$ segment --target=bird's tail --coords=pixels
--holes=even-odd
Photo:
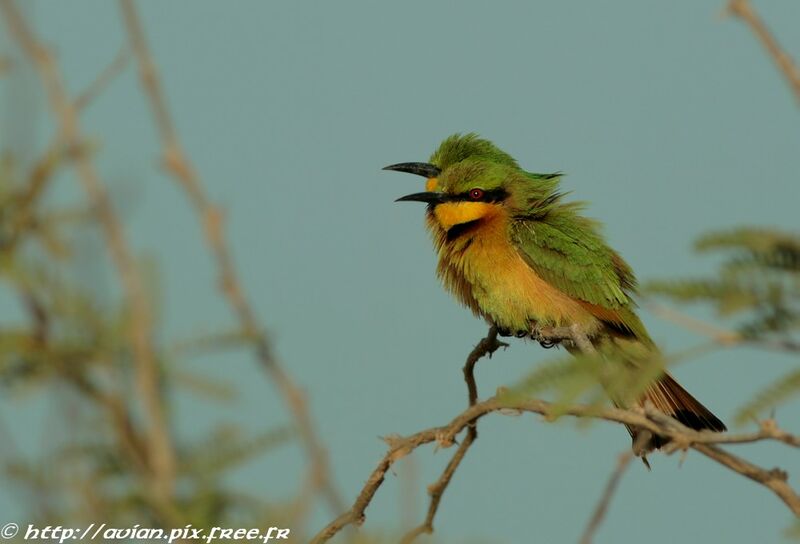
[[[687,427],[697,430],[708,430],[722,432],[727,430],[725,424],[674,380],[669,374],[665,374],[648,388],[639,403],[643,403],[647,401],[651,402],[655,408],[677,420]],[[646,444],[638,444],[637,438],[639,430],[628,427],[639,455],[663,446],[668,440],[658,436],[652,436]]]

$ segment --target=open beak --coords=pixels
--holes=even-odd
[[[433,164],[417,162],[409,162],[390,165],[383,168],[383,170],[389,170],[415,174],[426,178],[429,180],[427,188],[435,188],[435,179],[441,173],[441,169]],[[433,205],[442,202],[442,193],[432,192],[425,192],[410,194],[397,199],[396,202],[403,201],[413,201],[424,202]]]
[[[399,198],[394,202],[407,201],[411,201],[424,202],[430,204],[437,204],[442,202],[442,193],[432,192],[421,192],[410,194]]]
[[[441,169],[434,165],[428,163],[412,162],[405,163],[400,163],[387,166],[382,169],[387,170],[409,173],[425,177],[426,178],[435,178],[441,173]]]

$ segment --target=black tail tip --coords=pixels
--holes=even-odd
[[[702,415],[689,410],[679,410],[670,416],[684,425],[694,430],[701,431],[707,430],[717,432],[725,432],[727,428],[724,423],[715,416],[709,412]],[[671,439],[646,432],[649,436],[645,444],[637,444],[637,438],[642,431],[631,431],[634,453],[642,458],[648,469],[651,468],[645,457],[646,453],[660,448],[668,443]]]
[[[715,416],[709,412],[702,414],[687,410],[677,410],[672,417],[688,427],[698,431],[707,430],[718,432],[725,432],[727,428],[724,423]]]

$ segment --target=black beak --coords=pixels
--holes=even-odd
[[[441,169],[434,165],[428,163],[412,162],[400,163],[387,166],[382,169],[385,170],[390,170],[414,174],[428,178],[435,178],[441,173]]]
[[[399,198],[394,202],[407,201],[413,201],[424,202],[430,204],[437,204],[442,202],[443,194],[434,192],[422,192],[418,193],[410,194]]]

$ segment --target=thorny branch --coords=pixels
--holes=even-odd
[[[433,533],[433,522],[443,495],[453,476],[468,450],[477,438],[477,433],[475,425],[469,425],[466,435],[442,473],[438,480],[428,487],[428,492],[430,496],[429,507],[424,522],[406,533],[401,540],[401,544],[408,544],[412,542],[420,535]]]
[[[147,98],[162,142],[162,159],[164,168],[176,181],[185,192],[195,209],[203,226],[205,239],[216,264],[220,289],[237,318],[244,334],[252,340],[257,358],[277,387],[296,422],[299,434],[310,461],[310,468],[306,488],[297,501],[298,507],[307,506],[309,496],[320,490],[333,511],[342,511],[344,503],[331,479],[326,452],[314,427],[304,394],[279,362],[244,292],[224,235],[224,219],[222,211],[209,199],[201,179],[185,155],[161,89],[159,77],[151,55],[135,8],[132,0],[121,0],[121,7],[132,50],[138,65],[142,87]]]
[[[337,518],[317,534],[311,542],[318,543],[326,542],[348,524],[364,522],[364,512],[382,483],[385,474],[395,462],[422,445],[435,442],[443,448],[453,444],[456,436],[467,427],[485,415],[494,413],[507,414],[509,410],[540,414],[549,420],[557,414],[583,418],[599,419],[615,423],[628,425],[654,433],[681,445],[680,449],[694,449],[732,470],[760,483],[777,495],[795,515],[800,516],[800,495],[786,484],[786,473],[778,469],[767,470],[743,460],[717,447],[717,445],[773,440],[800,447],[800,436],[790,435],[772,423],[763,426],[758,433],[739,434],[692,430],[669,417],[652,409],[625,409],[587,405],[576,405],[565,408],[552,403],[536,399],[518,400],[501,396],[493,397],[478,403],[456,416],[451,422],[443,426],[430,428],[405,437],[396,437],[389,440],[390,448],[370,476],[351,509]],[[660,417],[654,419],[656,412]]]
[[[458,466],[477,435],[475,419],[468,421],[450,436],[443,438],[435,433],[445,428],[430,429],[407,438],[389,437],[384,438],[391,448],[370,476],[350,509],[338,517],[312,539],[312,544],[326,542],[345,527],[352,524],[361,524],[365,518],[365,511],[384,479],[385,474],[395,462],[423,444],[435,441],[448,448],[455,441],[455,435],[468,425],[468,434],[438,480],[429,488],[431,500],[425,522],[405,535],[403,542],[410,542],[420,534],[432,532],[432,524],[442,495]],[[497,340],[497,329],[492,327],[486,337],[478,343],[468,356],[463,370],[468,390],[469,409],[476,407],[477,395],[477,388],[474,378],[474,366],[484,355],[490,355],[505,344]]]
[[[537,399],[520,399],[501,394],[481,402],[471,402],[477,398],[471,361],[475,356],[475,362],[490,351],[481,351],[492,345],[492,335],[495,331],[491,332],[473,351],[464,368],[470,395],[470,406],[446,425],[427,429],[408,436],[386,438],[390,448],[373,471],[350,509],[332,521],[313,538],[312,544],[325,543],[348,525],[363,523],[366,510],[384,479],[385,475],[394,463],[423,445],[434,442],[440,447],[448,447],[456,443],[456,436],[466,429],[468,433],[440,478],[430,488],[431,502],[425,522],[405,535],[402,542],[411,542],[417,535],[433,532],[433,520],[442,494],[475,437],[470,432],[481,417],[491,413],[506,413],[510,410],[540,414],[549,421],[557,415],[599,419],[632,427],[642,431],[638,436],[644,441],[652,434],[671,440],[663,449],[667,455],[679,450],[693,449],[726,467],[764,486],[780,498],[795,515],[800,517],[800,495],[788,485],[786,472],[780,469],[764,469],[719,448],[718,444],[737,444],[773,440],[800,449],[800,436],[791,434],[779,428],[773,420],[764,421],[757,432],[736,434],[693,430],[649,405],[627,409],[581,405],[565,407]],[[594,354],[594,348],[581,330],[575,327],[538,328],[533,333],[536,340],[553,341],[570,340],[586,354]],[[601,522],[615,488],[630,459],[624,455],[612,477],[583,537],[585,542],[590,542],[593,533]]]
[[[169,510],[175,475],[175,455],[160,387],[159,371],[153,349],[151,309],[133,253],[129,247],[120,222],[94,164],[86,153],[77,153],[74,157],[77,174],[102,227],[108,249],[123,286],[126,305],[130,311],[130,338],[136,369],[136,382],[148,421],[146,442],[150,493],[155,501],[165,510]],[[83,140],[78,119],[78,104],[69,98],[59,68],[48,49],[39,41],[12,0],[1,0],[0,6],[10,34],[36,68],[46,93],[53,115],[59,123],[59,137],[67,149],[81,149]]]
[[[412,543],[420,534],[429,534],[433,532],[433,523],[442,497],[454,474],[467,452],[478,436],[476,422],[472,422],[468,427],[466,435],[453,456],[445,468],[439,479],[428,487],[430,498],[429,507],[424,522],[406,533],[401,542],[405,544]],[[468,391],[468,406],[472,407],[477,403],[478,395],[477,386],[474,375],[474,367],[483,356],[490,356],[501,347],[506,347],[506,344],[497,340],[498,331],[496,327],[491,327],[486,337],[481,340],[470,353],[463,368],[464,376]]]
[[[796,99],[800,102],[800,71],[792,59],[783,49],[750,4],[749,0],[730,0],[727,7],[727,12],[737,17],[746,23],[761,42],[787,81]]]

